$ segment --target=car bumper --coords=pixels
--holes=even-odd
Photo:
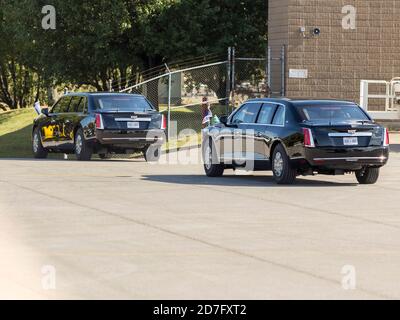
[[[102,145],[114,145],[120,147],[140,147],[154,144],[158,144],[162,145],[165,141],[165,132],[162,130],[131,131],[112,130],[96,130],[96,141]]]
[[[355,170],[365,166],[378,167],[382,167],[388,162],[389,156],[389,148],[381,147],[368,147],[366,148],[309,148],[305,149],[305,153],[304,160],[312,167],[322,167],[336,169],[342,169]]]

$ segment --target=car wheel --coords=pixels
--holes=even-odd
[[[380,173],[380,169],[378,168],[365,168],[361,170],[356,172],[356,177],[357,179],[360,184],[374,184],[378,181]]]
[[[210,139],[209,142],[204,144],[203,149],[203,159],[205,172],[208,177],[220,177],[223,175],[225,168],[224,164],[221,164],[218,160],[215,147],[212,141]]]
[[[275,149],[273,153],[272,162],[272,169],[275,181],[279,184],[292,184],[295,182],[297,175],[297,171],[291,167],[289,159],[282,145],[278,145]]]
[[[88,144],[85,139],[82,128],[77,130],[75,137],[75,153],[78,161],[90,161],[93,153],[93,151]]]
[[[161,155],[161,146],[157,145],[151,145],[144,149],[143,154],[144,158],[146,162],[156,162],[160,159]]]
[[[100,159],[104,160],[109,159],[111,158],[110,154],[106,154],[102,153],[98,155]]]
[[[48,154],[48,151],[45,149],[44,148],[41,141],[41,137],[40,130],[37,128],[35,128],[32,139],[32,148],[34,156],[34,158],[39,159],[43,159],[47,158]]]

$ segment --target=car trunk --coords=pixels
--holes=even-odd
[[[362,121],[358,122],[305,122],[312,131],[314,140],[316,147],[335,147],[354,148],[359,147],[380,146],[383,142],[384,132],[382,128],[372,122],[366,121]]]
[[[159,113],[153,112],[144,113],[126,112],[100,112],[105,130],[112,130],[143,131],[153,129],[160,129],[162,125],[162,117]]]

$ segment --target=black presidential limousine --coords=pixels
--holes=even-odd
[[[78,160],[90,160],[94,153],[99,154],[101,158],[105,158],[112,153],[131,153],[137,151],[143,152],[146,160],[158,159],[160,153],[160,149],[165,139],[166,120],[164,116],[158,112],[144,96],[131,94],[111,93],[74,93],[63,96],[51,109],[43,109],[41,115],[34,120],[32,135],[32,147],[35,158],[46,158],[49,152],[75,153]]]
[[[221,176],[227,168],[249,167],[250,162],[252,170],[272,170],[275,179],[278,184],[292,184],[298,175],[312,175],[317,174],[337,175],[349,173],[355,173],[359,184],[372,184],[377,182],[380,168],[387,163],[389,156],[389,135],[387,129],[375,123],[369,115],[355,103],[335,100],[307,100],[269,99],[253,99],[245,103],[229,116],[220,117],[221,123],[203,130],[203,154],[204,166],[206,174],[211,177]]]

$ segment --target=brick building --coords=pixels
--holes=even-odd
[[[271,69],[271,83],[272,91],[279,93],[282,89],[282,79],[284,81],[285,96],[292,97],[338,98],[360,102],[360,80],[384,80],[389,81],[395,77],[400,77],[400,0],[269,0],[269,44],[273,58]],[[385,99],[369,99],[369,110],[385,110]],[[282,46],[285,46],[285,70],[282,74],[281,65],[278,59]],[[369,91],[374,90],[378,93],[385,93],[385,86],[379,85],[371,85]],[[284,79],[280,77],[284,74]]]

